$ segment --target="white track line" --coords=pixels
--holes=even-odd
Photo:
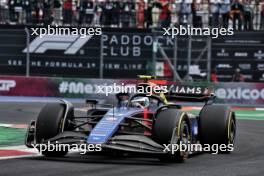
[[[17,159],[22,158],[29,158],[42,156],[39,154],[32,154],[30,155],[24,155],[14,156],[10,156],[0,157],[0,160]]]
[[[12,124],[0,123],[0,127],[12,128],[23,129],[27,128],[28,125],[26,124]]]
[[[237,116],[246,117],[264,117],[264,114],[244,114],[236,113]]]

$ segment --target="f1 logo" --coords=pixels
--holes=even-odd
[[[0,91],[8,91],[12,88],[16,86],[16,82],[13,80],[0,80]]]
[[[81,36],[74,35],[68,36],[70,35],[56,35],[50,36],[52,35],[45,35],[42,37],[37,37],[30,43],[29,48],[29,52],[32,53],[44,53],[48,50],[65,50],[64,54],[74,55],[75,54],[82,48],[84,44],[90,40],[92,36],[90,35],[86,36],[88,37],[81,38]],[[27,52],[27,48],[26,47],[23,51],[23,53],[26,53]]]

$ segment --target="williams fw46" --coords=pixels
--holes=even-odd
[[[96,100],[87,100],[88,104],[81,117],[74,114],[75,109],[72,104],[66,101],[62,101],[57,103],[48,103],[40,112],[37,120],[30,123],[25,142],[28,147],[38,146],[35,144],[66,144],[70,146],[83,145],[96,145],[100,144],[103,154],[120,154],[159,158],[162,161],[181,162],[188,158],[188,155],[194,153],[194,151],[184,150],[174,150],[168,146],[173,146],[181,144],[198,144],[202,146],[223,145],[233,145],[235,141],[236,129],[236,122],[235,113],[227,106],[213,104],[215,97],[207,88],[180,86],[182,87],[171,87],[167,94],[161,95],[138,93],[133,95],[121,94],[117,94],[118,103],[114,106],[99,105]],[[181,101],[194,102],[205,102],[198,115],[192,114],[183,110],[180,104]],[[57,157],[67,155],[68,149],[64,150],[42,151],[42,154],[48,157],[56,156]],[[231,153],[227,150],[222,153]]]

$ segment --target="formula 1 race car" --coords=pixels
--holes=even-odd
[[[101,105],[95,100],[87,100],[89,106],[85,111],[85,116],[74,116],[74,108],[72,104],[63,100],[58,103],[48,103],[41,111],[36,121],[32,121],[29,125],[25,141],[26,146],[31,147],[35,144],[46,144],[50,143],[75,145],[88,144],[86,145],[94,144],[95,145],[100,144],[102,151],[109,153],[119,153],[140,154],[136,156],[149,156],[158,158],[162,161],[173,161],[182,162],[191,154],[196,151],[182,150],[174,150],[174,144],[198,144],[203,147],[206,144],[210,146],[215,144],[222,145],[233,145],[235,141],[236,131],[236,122],[235,113],[227,106],[213,104],[215,97],[211,90],[206,88],[191,86],[172,85],[167,93],[161,94],[157,94],[137,93],[132,95],[122,94],[117,95],[118,101],[117,105],[109,107]],[[203,102],[204,104],[198,116],[183,110],[181,105],[177,103],[182,101],[190,103],[195,102]],[[56,150],[50,151],[46,150],[41,153],[47,157],[54,156],[58,157],[66,155],[69,150]],[[229,149],[222,152],[229,153]],[[143,77],[149,79],[153,77]],[[144,86],[148,85],[145,82]]]

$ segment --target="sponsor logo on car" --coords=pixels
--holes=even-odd
[[[206,94],[205,90],[204,90],[200,87],[183,86],[182,86],[172,86],[171,88],[171,92],[177,94],[201,94],[205,92]]]

